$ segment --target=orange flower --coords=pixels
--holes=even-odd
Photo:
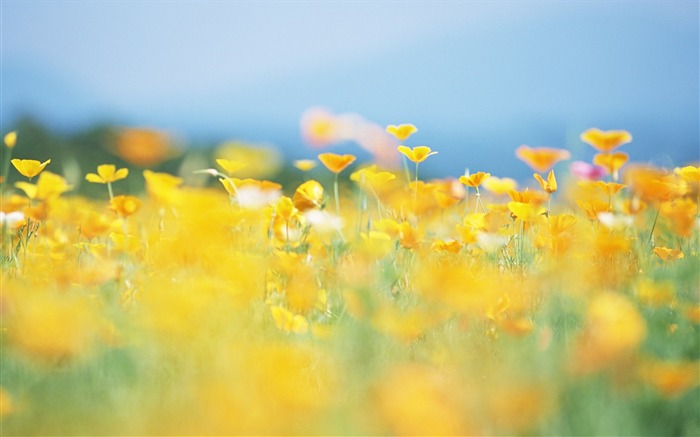
[[[414,125],[410,124],[403,124],[398,126],[392,125],[387,126],[386,131],[392,135],[400,141],[404,141],[414,133],[418,131],[418,130]]]
[[[121,217],[127,217],[135,213],[141,206],[141,202],[138,198],[131,196],[119,195],[110,200],[110,207],[115,213]]]
[[[115,146],[115,153],[120,157],[129,163],[142,167],[147,167],[155,165],[172,156],[174,152],[169,136],[165,133],[150,129],[142,128],[126,128],[120,130],[118,134]]]
[[[621,189],[626,188],[626,185],[617,183],[609,182],[597,181],[592,184],[601,190],[610,197],[620,191]]]
[[[653,253],[660,257],[663,261],[670,261],[684,258],[684,253],[680,250],[667,248],[665,247],[654,247]]]
[[[432,151],[430,147],[424,146],[417,146],[412,149],[407,147],[403,145],[397,147],[398,151],[406,156],[410,160],[415,163],[419,163],[425,161],[429,156],[439,153],[435,151]]]
[[[477,172],[468,176],[462,176],[458,179],[461,183],[470,187],[477,188],[487,179],[491,176],[490,173],[481,172]]]
[[[608,172],[610,174],[617,180],[618,170],[628,161],[629,157],[626,153],[620,152],[614,153],[600,153],[595,155],[593,159],[593,163],[598,166],[605,168]]]
[[[536,173],[533,175],[540,185],[543,191],[551,194],[557,191],[557,183],[554,172],[553,170],[550,170],[546,181],[538,174]]]
[[[618,130],[602,131],[596,128],[591,128],[581,134],[580,139],[602,152],[609,152],[624,144],[628,143],[632,141],[632,137],[629,132],[622,130]]]
[[[318,159],[323,163],[325,167],[333,173],[338,174],[341,172],[356,160],[355,156],[350,154],[340,155],[333,153],[324,153],[319,155],[318,154]]]
[[[544,173],[551,169],[559,161],[570,159],[571,155],[569,151],[563,149],[549,148],[546,147],[532,148],[526,145],[522,145],[516,149],[516,156],[536,171]]]

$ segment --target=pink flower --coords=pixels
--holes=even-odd
[[[596,166],[583,161],[573,161],[570,166],[570,172],[576,179],[581,180],[593,181],[602,179],[608,172],[602,167]]]

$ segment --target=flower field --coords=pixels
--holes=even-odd
[[[533,179],[517,182],[493,167],[441,179],[424,178],[421,163],[441,159],[440,151],[412,143],[413,124],[382,128],[386,146],[370,150],[378,163],[363,162],[354,155],[310,152],[310,158],[287,165],[300,183],[282,184],[260,177],[241,176],[249,169],[273,159],[256,149],[234,156],[218,149],[203,164],[186,170],[205,182],[188,185],[183,175],[156,169],[173,151],[151,130],[124,130],[115,150],[115,161],[80,171],[80,179],[99,195],[76,195],[66,175],[52,170],[52,156],[25,160],[19,131],[5,135],[2,150],[2,340],[0,403],[1,435],[700,435],[700,170],[695,162],[674,168],[660,168],[634,163],[634,145],[630,132],[589,129],[579,139],[597,151],[592,162],[572,161],[571,151],[522,145],[509,156],[533,168]],[[333,142],[334,120],[316,118],[307,131],[310,142]]]

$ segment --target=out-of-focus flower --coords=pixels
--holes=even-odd
[[[8,133],[3,137],[4,144],[11,149],[12,147],[13,149],[16,144],[17,138],[17,133],[16,131],[12,131]]]
[[[592,181],[601,179],[605,176],[606,172],[605,168],[582,161],[573,161],[570,166],[570,171],[573,176],[577,179],[585,181]]]
[[[122,128],[117,133],[117,137],[114,146],[114,153],[128,163],[141,167],[151,167],[176,155],[177,151],[172,144],[172,140],[168,134],[157,130],[146,128]]]
[[[488,191],[498,196],[504,195],[509,192],[517,189],[517,183],[514,179],[505,177],[503,178],[492,176],[483,181],[482,186]]]
[[[613,130],[605,131],[595,128],[591,128],[581,134],[581,140],[587,143],[601,152],[609,152],[624,144],[628,143],[632,141],[632,137],[630,133],[624,130]]]
[[[400,141],[403,142],[413,134],[419,130],[414,125],[410,124],[402,124],[400,125],[388,125],[386,129],[387,132],[392,135]]]
[[[521,220],[525,222],[531,221],[533,220],[546,211],[543,207],[539,207],[533,204],[529,203],[516,202],[510,201],[507,205],[512,214]]]
[[[253,144],[237,141],[229,141],[219,146],[213,154],[219,158],[242,163],[245,165],[235,170],[237,177],[244,178],[254,178],[258,179],[272,177],[279,171],[283,164],[281,155],[277,148],[271,145],[263,144]]]
[[[222,168],[223,168],[226,173],[230,177],[239,170],[245,167],[247,164],[241,161],[221,158],[216,159],[217,164]]]
[[[356,156],[349,154],[340,155],[333,153],[324,153],[319,155],[318,156],[319,160],[323,163],[326,168],[333,173],[337,174],[341,172],[356,160]]]
[[[546,192],[551,194],[557,191],[557,183],[555,175],[553,170],[550,170],[546,182],[539,174],[535,173],[533,176],[537,181],[540,185],[541,189]]]
[[[658,246],[654,248],[653,253],[657,255],[661,259],[664,261],[671,261],[681,259],[685,257],[682,251],[677,249],[673,249],[665,247]]]
[[[110,200],[110,209],[115,212],[118,216],[123,217],[128,217],[134,214],[141,206],[141,200],[133,196],[122,195],[116,196]]]
[[[11,162],[18,172],[24,176],[30,179],[36,176],[41,173],[44,169],[51,161],[50,159],[42,163],[36,160],[24,159],[12,159]]]
[[[328,111],[322,108],[311,108],[303,113],[301,119],[301,131],[305,142],[315,147],[324,147],[335,143],[343,139],[341,135],[340,128],[335,116]]]
[[[15,211],[6,214],[5,212],[0,212],[0,226],[6,226],[11,229],[15,227],[16,225],[25,221],[24,213],[20,211]]]
[[[183,180],[180,178],[167,173],[158,173],[148,170],[144,170],[143,174],[146,181],[146,188],[149,194],[158,202],[168,205],[173,205],[179,203],[180,199],[180,193],[178,187],[182,184]]]
[[[306,172],[311,170],[317,166],[317,161],[309,159],[303,159],[299,160],[295,160],[293,164],[295,167],[302,171]]]
[[[51,172],[46,171],[40,174],[36,184],[33,184],[25,182],[19,182],[15,183],[15,186],[25,192],[25,193],[30,199],[45,200],[56,198],[73,187],[68,185],[64,178]]]
[[[309,322],[301,315],[292,313],[292,312],[280,306],[270,306],[269,308],[277,328],[283,331],[299,334],[307,333],[309,328]]]
[[[690,183],[700,183],[700,167],[690,166],[686,166],[681,168],[675,168],[674,173],[680,176],[684,180]]]
[[[401,145],[396,149],[410,160],[415,163],[420,163],[427,159],[429,156],[437,154],[439,152],[432,151],[430,147],[424,146],[419,146],[412,148],[412,149],[403,145]]]
[[[105,184],[117,181],[125,178],[128,176],[129,170],[126,168],[122,168],[117,170],[115,165],[109,164],[104,164],[97,167],[97,174],[93,173],[88,173],[85,178],[88,182],[95,183]]]
[[[536,171],[542,173],[549,171],[557,162],[571,158],[570,152],[564,149],[551,148],[545,147],[532,148],[526,145],[522,145],[515,150],[516,156]]]
[[[605,168],[609,174],[613,175],[613,179],[617,180],[619,171],[624,164],[629,160],[629,156],[623,152],[617,152],[613,153],[600,153],[595,155],[593,159],[593,163],[598,166]]]

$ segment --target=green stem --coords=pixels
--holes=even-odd
[[[107,182],[108,193],[109,193],[110,202],[112,201],[114,197],[113,190],[111,184],[111,182]]]
[[[338,173],[335,173],[334,182],[334,195],[337,215],[340,216],[340,208],[338,180]]]
[[[660,208],[657,208],[657,212],[654,219],[651,230],[648,240],[648,244],[651,245],[653,240],[653,236],[655,228],[660,212]]]

